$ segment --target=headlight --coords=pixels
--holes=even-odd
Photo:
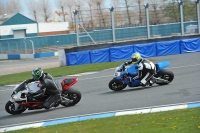
[[[17,99],[17,95],[12,95],[13,100],[14,99]]]

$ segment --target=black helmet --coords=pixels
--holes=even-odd
[[[43,70],[41,68],[37,68],[33,70],[32,73],[33,79],[37,81],[38,79],[39,81],[39,77],[40,79],[43,75]]]

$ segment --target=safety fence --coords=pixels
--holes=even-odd
[[[123,46],[113,47],[101,49],[83,51],[79,52],[75,52],[67,53],[65,54],[64,61],[67,66],[85,64],[95,63],[106,62],[112,62],[122,60],[128,60],[130,59],[132,54],[136,51],[140,53],[141,53],[142,57],[149,57],[162,56],[178,54],[182,54],[190,52],[199,52],[200,50],[200,38],[196,38],[194,39],[176,40],[172,41],[168,41],[158,42],[143,44],[138,44]],[[62,60],[62,58],[59,59]]]
[[[174,36],[184,36],[194,34],[200,34],[200,26],[199,1],[195,2],[187,2],[183,3],[181,2],[165,3],[154,3],[150,2],[149,4],[141,5],[140,6],[136,5],[127,7],[125,5],[117,6],[109,8],[102,8],[87,10],[77,10],[74,12],[73,21],[70,26],[71,28],[70,34],[59,35],[55,36],[35,37],[27,37],[25,41],[24,38],[16,39],[0,39],[0,54],[26,54],[49,52],[56,51],[61,48],[70,47],[93,44],[102,44],[119,42],[124,41],[140,40],[145,39],[160,38]]]

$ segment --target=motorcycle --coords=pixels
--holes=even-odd
[[[125,66],[124,63],[120,65],[115,69],[114,77],[109,83],[108,85],[111,90],[116,91],[120,91],[126,88],[127,86],[132,87],[137,87],[141,86],[140,84],[140,80],[132,80],[132,82],[130,82],[130,76],[133,77],[137,76],[138,74],[138,69],[136,69],[138,65],[139,64],[134,64],[129,66]],[[163,69],[167,67],[171,64],[169,63],[171,62],[165,61],[161,62],[157,62],[159,63],[155,64],[156,68],[156,74],[155,74],[153,79],[154,79],[156,84],[161,85],[166,85],[170,83],[174,79],[174,75],[173,72],[165,69]],[[150,81],[150,79],[147,84],[147,85],[151,86]]]
[[[32,82],[28,84],[24,83],[26,82],[24,80],[23,82],[16,86],[12,92],[10,100],[6,103],[5,108],[5,109],[8,113],[13,115],[22,113],[26,110],[33,110],[45,108],[45,109],[49,109],[42,106],[44,101],[48,98],[50,94],[47,94],[49,93],[45,91],[44,95],[40,98],[34,99],[36,98],[33,98],[34,93],[35,93],[40,89],[41,85],[39,81]],[[76,78],[65,78],[60,82],[55,83],[57,84],[61,95],[61,99],[53,102],[53,107],[57,107],[60,105],[67,107],[76,105],[81,99],[81,95],[80,91],[74,88],[70,88],[79,80]]]

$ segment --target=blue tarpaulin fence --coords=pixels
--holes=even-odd
[[[123,46],[113,47],[101,49],[78,52],[74,52],[68,53],[66,55],[66,61],[68,66],[75,65],[86,64],[95,63],[108,62],[112,62],[122,60],[129,60],[131,57],[132,53],[136,51],[140,53],[141,53],[142,57],[146,57],[145,58],[149,57],[162,56],[178,54],[182,54],[192,52],[199,52],[200,50],[200,38],[197,38],[193,39],[189,39],[181,40],[169,41],[157,42],[145,44],[138,44]]]

